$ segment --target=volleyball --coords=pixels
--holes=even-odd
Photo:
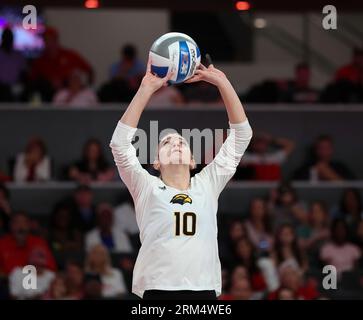
[[[171,32],[172,33],[167,33],[155,40],[151,47],[149,54],[151,61],[151,72],[160,77],[165,77],[169,71],[175,72],[170,81],[172,83],[180,83],[188,79],[194,75],[195,71],[199,65],[201,60],[200,51],[195,41],[189,36],[183,33]]]

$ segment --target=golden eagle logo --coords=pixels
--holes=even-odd
[[[183,205],[186,203],[192,204],[192,200],[188,195],[184,194],[177,194],[171,199],[170,203],[177,203]]]

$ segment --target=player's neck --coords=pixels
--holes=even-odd
[[[176,165],[178,166],[169,166],[163,169],[161,173],[161,178],[164,183],[168,186],[181,190],[186,190],[189,188],[190,184],[190,173],[189,168],[190,167],[186,166]]]

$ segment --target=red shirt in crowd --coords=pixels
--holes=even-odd
[[[319,294],[315,286],[309,284],[299,288],[295,294],[298,299],[309,300],[313,300],[317,298],[318,298]],[[278,290],[271,292],[268,296],[268,300],[277,300],[277,298]]]
[[[35,60],[33,66],[31,76],[33,80],[39,78],[43,78],[51,82],[55,88],[60,88],[69,77],[73,71],[79,69],[90,75],[92,74],[92,68],[79,54],[72,50],[64,48],[60,48],[55,56],[52,56],[46,53],[39,58]]]
[[[43,248],[46,253],[46,267],[51,270],[56,271],[56,263],[54,258],[45,240],[37,236],[29,235],[24,246],[18,246],[14,237],[11,234],[3,236],[0,240],[0,274],[9,275],[12,270],[17,267],[21,267],[27,265],[29,255],[34,248],[39,247]]]
[[[354,64],[349,64],[347,65],[342,67],[336,72],[335,79],[338,80],[347,80],[353,83],[358,84],[363,81],[363,71]]]

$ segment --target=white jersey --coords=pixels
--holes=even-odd
[[[130,144],[137,129],[124,124],[119,121],[111,140],[110,146],[121,178],[130,192],[134,200],[137,224],[140,230],[140,239],[142,243],[133,272],[133,280],[132,291],[141,298],[146,290],[215,290],[218,296],[221,292],[221,269],[218,252],[217,233],[217,222],[218,196],[233,175],[252,136],[252,131],[248,121],[238,124],[230,124],[231,131],[214,160],[199,173],[192,177],[190,186],[188,190],[179,190],[164,184],[160,178],[151,175],[142,167],[137,158],[135,148]]]

